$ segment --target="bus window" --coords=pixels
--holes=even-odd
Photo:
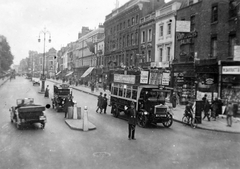
[[[119,85],[119,92],[118,96],[123,96],[123,86],[121,85]]]
[[[137,99],[137,90],[134,90],[133,88],[132,93],[132,99]]]
[[[118,87],[114,86],[113,89],[113,93],[114,95],[118,95]]]
[[[131,98],[131,86],[129,86],[127,87],[126,96],[127,98]]]

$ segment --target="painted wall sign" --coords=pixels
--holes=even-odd
[[[222,74],[236,74],[240,75],[240,66],[223,66],[222,69]]]

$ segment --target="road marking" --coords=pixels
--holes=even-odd
[[[6,123],[6,124],[1,127],[3,128],[7,127],[8,123]]]

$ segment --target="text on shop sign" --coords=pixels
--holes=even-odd
[[[240,74],[240,66],[223,66],[222,69],[222,74]]]

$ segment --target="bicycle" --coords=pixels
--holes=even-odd
[[[193,116],[194,116],[192,120],[191,120],[190,116],[186,115],[186,113],[184,113],[182,120],[183,123],[187,125],[189,125],[194,128],[198,128],[197,127],[199,123],[199,120],[195,118],[194,114],[195,115],[194,113]]]

